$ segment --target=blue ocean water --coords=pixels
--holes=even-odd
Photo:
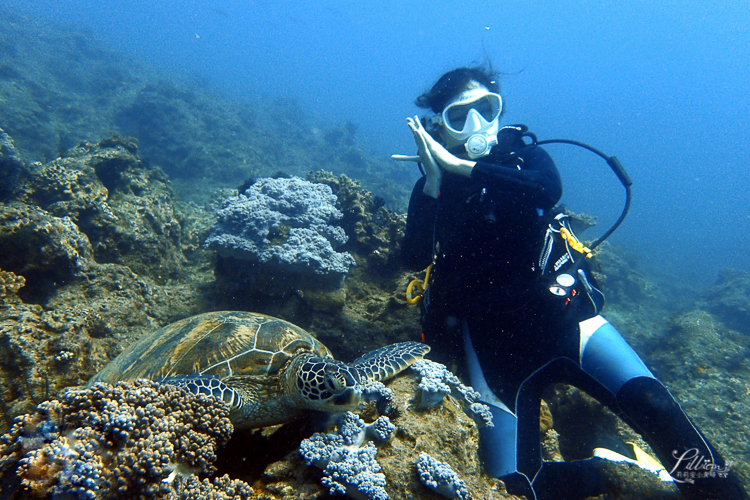
[[[85,27],[114,48],[165,69],[196,76],[227,93],[247,97],[292,96],[310,113],[333,123],[351,121],[359,126],[358,136],[376,156],[415,152],[404,118],[418,112],[412,101],[445,71],[461,65],[490,61],[500,73],[506,107],[505,123],[527,123],[540,138],[562,137],[584,141],[620,159],[633,179],[633,205],[628,219],[611,239],[633,251],[644,264],[702,285],[711,283],[722,266],[750,270],[747,247],[750,224],[750,137],[750,12],[745,1],[596,1],[592,0],[475,2],[396,1],[362,2],[262,0],[180,1],[4,0],[8,6],[46,20]],[[564,175],[566,204],[574,210],[600,215],[604,227],[616,219],[623,202],[623,190],[602,160],[567,146],[548,147]]]

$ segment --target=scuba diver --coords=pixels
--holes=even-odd
[[[511,493],[538,499],[580,499],[605,493],[610,486],[599,458],[566,462],[543,462],[539,431],[542,392],[554,382],[576,386],[604,404],[645,439],[687,499],[748,499],[747,494],[725,461],[612,325],[599,314],[605,301],[585,261],[591,250],[581,244],[571,230],[569,217],[555,208],[562,195],[562,182],[554,161],[523,125],[499,127],[503,104],[493,72],[477,67],[463,68],[445,73],[430,90],[416,99],[417,106],[433,111],[428,118],[406,118],[417,145],[418,156],[394,155],[394,159],[417,161],[424,175],[416,182],[410,200],[402,252],[406,265],[413,270],[428,269],[429,282],[421,295],[423,337],[441,361],[466,367],[466,376],[493,413],[494,426],[480,429],[485,468],[492,476],[502,479]],[[630,179],[613,156],[608,161],[629,191]],[[697,457],[702,465],[698,472],[695,467],[686,457]]]

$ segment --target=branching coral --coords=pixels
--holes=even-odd
[[[385,490],[386,482],[379,465],[375,460],[377,449],[371,441],[364,444],[368,438],[380,442],[387,440],[396,430],[387,417],[381,416],[374,422],[368,425],[355,414],[348,412],[339,419],[337,432],[325,434],[317,433],[310,438],[304,440],[300,446],[300,452],[307,465],[313,465],[324,470],[324,477],[322,483],[333,494],[345,494],[355,499],[364,500],[387,500],[388,496]]]
[[[4,472],[17,470],[23,488],[36,495],[69,496],[76,498],[165,498],[177,492],[199,488],[197,480],[175,479],[192,473],[208,475],[215,471],[216,449],[227,441],[233,429],[228,417],[230,408],[214,398],[193,395],[180,388],[142,380],[132,384],[120,383],[113,386],[99,383],[87,389],[66,392],[59,400],[47,401],[39,405],[35,413],[19,417],[10,432],[2,437],[0,459]],[[228,480],[199,487],[204,489],[225,483],[234,492],[246,491],[250,488]]]
[[[373,380],[368,380],[363,387],[363,397],[365,401],[375,401],[378,412],[385,415],[389,415],[393,416],[396,412],[395,397],[392,391],[389,389],[381,382]]]
[[[440,462],[426,453],[420,453],[416,463],[420,481],[427,487],[448,498],[457,498],[463,500],[469,500],[471,496],[465,483],[452,469],[448,464]]]
[[[417,405],[423,408],[428,408],[442,402],[443,397],[450,394],[462,403],[467,414],[473,418],[480,425],[493,426],[491,413],[488,406],[479,402],[480,394],[470,387],[463,385],[458,378],[443,365],[423,358],[410,366],[422,377],[418,388]]]

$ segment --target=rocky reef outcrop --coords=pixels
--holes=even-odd
[[[141,163],[134,141],[112,135],[96,144],[82,142],[69,153],[46,164],[23,162],[5,135],[0,172],[14,176],[15,182],[0,198],[0,267],[4,292],[0,297],[0,344],[6,353],[0,364],[0,405],[4,418],[0,426],[6,429],[14,415],[30,410],[37,403],[68,386],[81,385],[129,342],[144,332],[198,308],[195,287],[177,279],[200,275],[186,270],[183,248],[199,237],[183,236],[168,180],[160,170]]]

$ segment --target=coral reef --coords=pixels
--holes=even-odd
[[[169,500],[193,500],[197,499],[220,500],[250,500],[256,498],[251,487],[245,483],[239,480],[232,480],[228,475],[224,475],[211,481],[206,478],[201,480],[193,474],[184,478],[176,478],[175,493],[169,496]]]
[[[150,168],[142,164],[137,154],[137,147],[133,139],[111,136],[95,144],[82,142],[67,152],[65,156],[43,165],[33,164],[28,179],[19,186],[11,201],[37,207],[53,217],[71,221],[83,233],[87,235],[93,248],[90,254],[98,263],[116,262],[128,266],[135,272],[160,276],[163,281],[181,273],[185,259],[181,247],[181,227],[175,216],[172,192],[164,173],[159,168]]]
[[[330,172],[322,171],[309,172],[307,176],[309,181],[329,185],[337,197],[336,206],[344,214],[340,223],[351,239],[346,246],[367,259],[368,264],[379,271],[393,270],[398,267],[399,251],[405,225],[405,218],[384,208],[382,198],[374,198],[370,192],[362,187],[359,181],[353,180],[343,173],[337,177]]]
[[[1,270],[0,268],[0,304],[6,304],[12,302],[16,302],[20,300],[17,296],[18,291],[25,285],[25,280],[22,276],[18,276],[14,273]]]
[[[423,452],[419,456],[416,463],[420,481],[427,487],[448,498],[457,498],[461,500],[469,500],[471,497],[464,481],[460,479],[448,464],[440,462],[432,457],[428,454]]]
[[[113,50],[87,33],[70,25],[54,26],[14,14],[3,7],[0,13],[0,51],[4,56],[0,76],[0,125],[14,139],[20,155],[28,160],[47,162],[86,139],[105,136],[111,131],[138,138],[142,154],[154,164],[164,168],[182,197],[203,206],[216,189],[238,185],[249,176],[268,176],[280,170],[302,177],[309,171],[324,167],[338,173],[345,172],[359,179],[370,189],[381,194],[391,207],[404,211],[409,191],[406,185],[415,172],[378,155],[371,154],[356,141],[356,126],[314,119],[301,104],[290,98],[276,98],[255,102],[228,97],[206,88],[205,84],[170,72],[166,74]]]
[[[2,175],[3,182],[0,186],[0,201],[9,198],[14,192],[18,183],[23,179],[26,172],[26,168],[20,157],[19,153],[15,147],[13,141],[4,130],[0,127],[0,175]]]
[[[742,478],[750,478],[750,437],[747,432],[746,416],[750,410],[750,393],[747,382],[750,378],[750,360],[747,349],[747,335],[729,328],[717,317],[703,310],[696,309],[679,314],[668,324],[669,328],[648,354],[656,374],[675,396],[690,417],[719,450],[727,460],[733,460],[732,470]]]
[[[348,360],[385,344],[419,339],[418,308],[408,307],[402,294],[412,276],[399,266],[397,256],[405,220],[403,214],[416,170],[373,156],[357,144],[356,124],[319,126],[292,98],[253,103],[233,101],[124,57],[71,27],[58,28],[0,9],[0,175],[0,415],[0,430],[7,431],[14,416],[32,411],[38,403],[88,379],[127,345],[144,333],[183,317],[218,308],[253,310],[283,317],[309,330]],[[712,289],[697,289],[679,278],[669,285],[646,276],[637,258],[606,242],[598,248],[592,266],[608,299],[604,314],[629,341],[743,478],[750,477],[748,432],[747,275],[742,271],[724,271]],[[357,262],[336,294],[296,290],[282,295],[270,290],[251,295],[247,286],[228,287],[222,276],[233,281],[242,275],[211,260],[213,253],[202,248],[220,204],[244,178],[268,176],[279,170],[330,186],[343,216],[339,223],[350,240],[337,250],[350,252]],[[387,411],[398,430],[389,441],[375,445],[391,499],[438,497],[419,483],[414,464],[422,451],[447,464],[465,481],[473,498],[507,498],[501,483],[484,476],[478,461],[476,423],[465,415],[463,396],[445,397],[436,406],[422,407],[413,400],[420,379],[414,374],[371,389],[376,394],[391,394]],[[242,471],[252,462],[254,470],[245,477],[264,498],[315,498],[329,495],[320,485],[320,471],[305,465],[297,450],[300,441],[314,432],[284,429],[252,437],[259,446],[229,451],[220,460]],[[590,434],[603,432],[638,438],[600,405],[568,387],[555,386],[548,400],[556,422],[543,421],[545,458],[574,459]],[[176,476],[172,482],[177,498],[248,496],[249,487],[234,483],[235,473],[215,479]],[[624,472],[612,498],[663,498],[654,478],[619,466],[609,472]],[[374,405],[363,410],[363,418],[372,421],[387,408]],[[78,471],[83,480],[96,476],[95,467]],[[112,129],[120,133],[97,143],[86,141],[106,136]],[[582,218],[576,232],[595,221]]]
[[[345,494],[353,498],[363,500],[385,500],[389,498],[385,490],[386,481],[379,464],[374,460],[377,450],[372,443],[364,444],[367,438],[380,442],[386,441],[396,429],[385,416],[380,417],[374,422],[368,425],[354,413],[348,412],[339,419],[337,432],[324,434],[317,433],[302,442],[300,452],[308,466],[313,465],[324,470],[323,485],[328,488],[331,494]]]
[[[397,429],[393,437],[378,447],[378,461],[387,480],[387,492],[393,500],[412,498],[442,498],[439,494],[432,492],[421,484],[416,466],[419,455],[424,452],[448,464],[466,483],[466,487],[473,498],[494,499],[509,498],[501,481],[491,478],[483,471],[479,457],[479,433],[477,423],[465,413],[463,404],[450,396],[445,398],[441,404],[425,409],[418,408],[414,403],[420,377],[416,371],[407,371],[404,375],[396,378],[387,386],[395,394],[398,417],[391,420]]]
[[[491,412],[488,406],[479,402],[480,394],[471,388],[462,384],[457,376],[450,372],[445,365],[426,359],[422,359],[413,364],[410,368],[420,375],[421,379],[418,387],[417,398],[417,405],[423,408],[428,408],[440,404],[445,396],[451,394],[463,405],[467,414],[476,420],[479,425],[493,426]]]
[[[94,252],[87,236],[83,234],[68,216],[55,217],[37,206],[18,202],[0,204],[0,267],[24,276],[27,282],[25,293],[32,297],[44,297],[51,293],[50,286],[55,282],[63,282],[80,279],[88,268]]]
[[[217,250],[221,257],[242,261],[251,271],[248,275],[254,288],[263,288],[265,293],[280,294],[297,289],[313,289],[321,287],[339,288],[350,267],[356,263],[350,253],[334,251],[348,240],[343,229],[335,224],[343,216],[334,206],[336,198],[327,185],[313,183],[297,178],[265,178],[256,180],[244,193],[226,199],[217,214],[218,220],[205,244],[207,248]]]
[[[12,417],[32,410],[35,405],[66,387],[82,384],[128,343],[146,331],[196,309],[199,296],[197,285],[210,270],[186,269],[181,244],[202,239],[202,235],[181,236],[180,225],[176,219],[169,186],[158,169],[148,168],[138,159],[133,142],[113,135],[97,144],[83,143],[68,155],[46,164],[26,164],[17,184],[0,202],[0,265],[4,294],[0,301],[0,346],[5,354],[0,365],[0,405],[3,417],[0,428],[6,431]],[[189,222],[192,217],[182,214],[179,218]]]
[[[228,406],[211,397],[195,396],[179,388],[148,381],[138,381],[132,384],[119,383],[114,386],[100,383],[87,389],[68,391],[58,400],[47,401],[39,405],[34,413],[19,417],[10,432],[2,436],[1,468],[3,475],[18,475],[22,491],[34,496],[90,498],[173,498],[175,492],[223,490],[229,498],[238,497],[248,498],[252,491],[243,483],[223,478],[213,484],[183,479],[193,474],[210,475],[215,472],[216,450],[226,443],[232,432]]]

